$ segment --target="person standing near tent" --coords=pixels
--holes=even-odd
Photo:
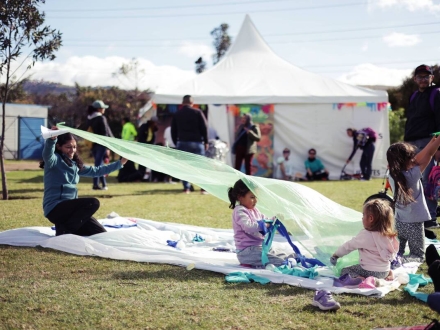
[[[189,95],[185,95],[182,102],[183,107],[174,114],[171,125],[171,131],[172,139],[177,149],[183,151],[204,156],[205,152],[208,148],[208,132],[206,119],[202,111],[193,107],[193,98]],[[183,186],[183,191],[188,194],[190,193],[192,185],[188,182],[182,180]],[[206,193],[204,190],[201,190],[202,195]]]
[[[355,154],[358,148],[363,150],[361,157],[360,164],[362,178],[363,181],[367,181],[371,179],[372,169],[372,163],[375,150],[375,146],[376,138],[372,137],[365,137],[364,140],[360,138],[360,133],[363,137],[366,134],[353,128],[349,128],[345,131],[347,132],[347,136],[353,138],[353,148],[352,152],[349,157],[346,161],[346,165],[351,161]]]
[[[139,127],[138,142],[140,143],[151,144],[155,144],[156,138],[156,133],[158,130],[157,121],[158,123],[158,117],[156,116],[152,116],[147,122],[143,124]],[[139,165],[139,171],[141,174],[143,179],[146,180],[150,179],[151,171],[144,166],[143,165]]]
[[[257,143],[261,138],[261,133],[259,127],[252,122],[252,118],[250,114],[243,114],[240,120],[241,120],[240,124],[237,128],[235,135],[235,140],[232,147],[232,151],[235,155],[235,169],[240,171],[244,160],[245,172],[247,175],[251,175],[251,165],[252,159],[254,155],[257,151]]]
[[[136,168],[135,164],[132,160],[128,160],[124,167],[119,170],[117,178],[119,182],[131,182],[141,180],[143,176],[140,173]],[[121,122],[122,124],[122,129],[121,136],[122,140],[134,141],[138,133],[137,132],[135,127],[133,123],[131,123],[129,117],[124,117]]]
[[[93,133],[105,136],[114,137],[114,136],[109,126],[106,118],[104,115],[105,110],[110,107],[100,100],[96,100],[92,105],[94,111],[88,116],[89,124],[88,126],[92,129]],[[102,165],[104,161],[104,157],[107,151],[106,147],[93,142],[92,152],[94,159],[94,165],[98,166]],[[93,177],[93,185],[92,189],[97,190],[108,190],[108,188],[105,176],[98,177]],[[99,182],[101,182],[102,186],[99,186]]]
[[[431,139],[430,134],[436,132],[440,131],[440,93],[437,86],[431,86],[434,78],[432,68],[424,64],[417,67],[414,72],[414,81],[419,89],[412,94],[406,113],[407,120],[405,126],[404,141],[416,146],[418,153],[428,144]],[[436,220],[437,200],[426,200],[431,218],[425,222],[425,228],[437,227],[439,226]],[[425,189],[428,183],[429,175],[434,164],[434,160],[432,159],[425,170],[422,177],[422,182]]]

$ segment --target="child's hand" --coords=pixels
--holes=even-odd
[[[122,165],[125,165],[127,161],[127,159],[125,158],[121,158],[121,160],[120,160]]]
[[[51,129],[52,130],[58,130],[60,129],[56,126],[52,126]],[[57,138],[57,136],[55,136],[50,138],[53,140],[56,140]]]

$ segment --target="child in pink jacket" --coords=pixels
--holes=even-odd
[[[343,268],[340,275],[348,274],[353,278],[358,277],[362,277],[366,278],[372,276],[379,279],[393,280],[393,274],[390,265],[398,253],[399,244],[396,238],[397,234],[394,229],[394,214],[389,202],[377,199],[366,202],[363,208],[363,218],[362,218],[364,229],[359,232],[359,234],[339,247],[333,255],[335,259],[344,256],[357,249],[359,252],[359,264]]]

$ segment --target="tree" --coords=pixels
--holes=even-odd
[[[5,119],[5,108],[9,93],[21,79],[19,78],[12,81],[12,79],[19,68],[30,59],[31,60],[21,77],[38,61],[49,60],[55,59],[54,52],[60,48],[62,43],[60,32],[50,28],[49,26],[44,26],[45,17],[44,12],[40,12],[38,8],[40,4],[44,4],[46,0],[3,0],[0,5],[0,76],[4,81],[4,85],[1,90],[2,110],[2,126],[0,144],[0,163],[2,179],[2,195],[4,200],[8,199],[7,181],[5,174],[3,149],[4,151]],[[13,71],[12,64],[21,59],[21,63]],[[22,57],[23,51],[29,52],[27,56]]]
[[[117,78],[120,82],[128,87],[127,89],[131,90],[129,102],[127,104],[129,108],[129,117],[133,117],[134,113],[140,109],[145,103],[143,100],[143,91],[141,91],[139,87],[139,83],[143,80],[146,74],[144,69],[141,68],[139,62],[136,58],[131,58],[130,62],[122,64],[118,71],[112,74],[113,77]],[[133,105],[135,109],[133,110],[130,105]],[[145,93],[149,93],[148,89]]]
[[[229,48],[232,42],[232,38],[228,35],[227,31],[229,27],[229,25],[225,23],[223,23],[218,27],[212,30],[211,34],[214,38],[213,44],[216,50],[216,52],[213,56],[213,64],[217,64],[220,60],[225,54]]]
[[[202,57],[198,57],[200,58],[196,61],[195,62],[196,66],[195,70],[197,74],[199,74],[205,71],[206,67],[206,63],[203,59]]]

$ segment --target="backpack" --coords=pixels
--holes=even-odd
[[[356,137],[358,141],[358,145],[362,147],[365,146],[368,141],[370,141],[374,142],[377,140],[378,136],[376,132],[371,128],[369,127],[367,127],[360,130],[356,131]]]
[[[430,173],[429,172],[428,182],[424,191],[425,197],[430,200],[438,200],[439,198],[440,186],[440,166],[433,166]]]
[[[437,93],[440,89],[440,87],[434,87],[436,88],[432,88],[430,95],[429,101],[431,108],[432,111],[434,111],[434,103],[435,97]],[[414,99],[419,91],[416,91],[411,95],[409,103],[411,103]]]
[[[84,144],[87,148],[91,150],[93,146],[93,142],[92,142],[88,140],[84,139]],[[89,126],[87,130],[87,132],[94,133],[92,127],[93,126]]]

